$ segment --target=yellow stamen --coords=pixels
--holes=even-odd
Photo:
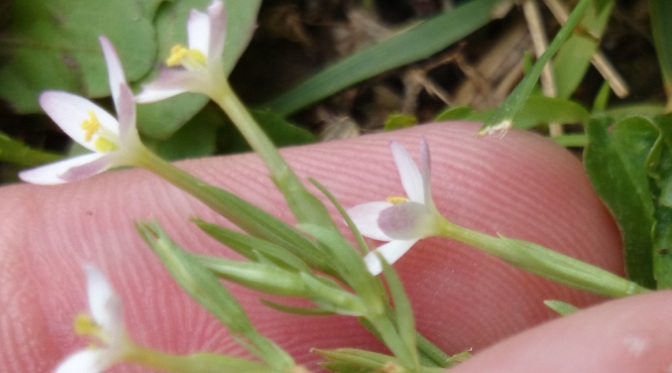
[[[94,112],[91,109],[88,113],[90,118],[84,121],[80,126],[85,132],[85,142],[89,142],[92,138],[95,133],[99,131],[101,125],[99,121]]]
[[[182,65],[187,68],[192,68],[206,65],[206,56],[200,51],[196,49],[189,49],[181,45],[176,45],[171,48],[170,56],[165,61],[167,66],[171,67],[175,66]]]
[[[74,332],[78,335],[95,335],[98,333],[99,327],[95,322],[89,315],[85,314],[78,314],[75,318],[73,325]]]
[[[117,150],[119,149],[117,145],[112,141],[104,137],[100,136],[96,140],[94,144],[94,148],[99,152],[104,153]]]
[[[397,205],[408,202],[410,200],[406,197],[398,196],[391,196],[387,198],[387,200],[388,202],[394,205]]]

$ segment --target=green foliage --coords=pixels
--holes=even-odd
[[[149,14],[134,0],[109,1],[105,0],[59,0],[55,1],[23,0],[11,2],[4,11],[8,11],[10,22],[7,33],[0,38],[3,63],[0,68],[0,98],[8,101],[18,113],[30,113],[39,111],[37,99],[40,92],[47,89],[53,89],[77,92],[87,97],[102,97],[110,94],[105,64],[97,36],[106,35],[118,48],[128,79],[137,80],[146,74],[152,68],[157,49],[152,21],[154,14]]]
[[[30,148],[19,141],[11,138],[0,131],[0,161],[15,164],[21,166],[36,166],[41,164],[55,161],[60,159],[61,155],[41,151]]]
[[[594,186],[611,210],[618,222],[624,238],[626,269],[631,279],[645,286],[660,288],[672,288],[672,260],[669,249],[672,244],[672,134],[670,130],[672,119],[668,116],[651,117],[635,116],[613,122],[607,118],[593,121],[588,128],[589,141],[585,154],[585,164]]]
[[[327,97],[363,80],[393,69],[430,56],[451,45],[489,22],[492,18],[491,13],[500,0],[475,0],[415,26],[373,46],[346,57],[316,74],[289,91],[261,106],[272,110],[284,116],[291,114],[304,107]]]

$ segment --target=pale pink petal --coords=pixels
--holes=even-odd
[[[106,350],[85,349],[71,355],[56,368],[55,373],[98,373],[103,371],[109,367],[111,363],[110,359],[106,356]]]
[[[119,133],[120,139],[126,139],[130,131],[136,131],[136,108],[133,93],[127,85],[121,84],[119,92],[119,96],[117,104],[117,113],[119,124]]]
[[[60,175],[60,178],[66,182],[72,182],[82,180],[96,175],[116,166],[121,166],[121,164],[116,164],[115,161],[116,156],[118,156],[119,152],[109,152],[111,153],[97,154],[93,154],[98,156],[98,158],[84,164],[72,166],[66,171]]]
[[[382,272],[382,264],[376,254],[377,253],[383,256],[387,263],[391,265],[404,255],[418,240],[396,240],[383,245],[368,254],[363,258],[370,273],[375,276]]]
[[[71,181],[63,178],[63,175],[73,168],[79,167],[99,160],[105,156],[103,154],[93,153],[71,158],[20,172],[19,175],[20,179],[28,183],[46,185],[62,184]]]
[[[88,100],[76,95],[65,92],[55,91],[48,91],[41,94],[39,98],[40,105],[43,109],[69,137],[90,150],[96,151],[93,145],[94,141],[85,142],[85,132],[81,127],[82,123],[90,118],[90,112],[93,112],[98,119],[102,127],[111,135],[119,137],[119,125],[116,119],[104,110]],[[111,139],[115,141],[118,139]]]
[[[424,203],[428,205],[430,204],[433,205],[433,201],[431,195],[431,160],[428,142],[423,135],[421,142],[420,151],[420,158],[421,172],[423,181],[424,197]]]
[[[97,267],[90,265],[84,265],[84,269],[87,282],[87,292],[90,311],[93,318],[107,332],[113,332],[114,335],[119,330],[123,329],[123,314],[122,303],[105,276]]]
[[[384,234],[395,240],[399,240],[420,239],[434,233],[434,217],[423,203],[410,202],[395,205],[381,211],[378,218],[377,225]]]
[[[159,74],[158,78],[152,82],[144,86],[142,92],[135,96],[135,101],[139,103],[148,103],[155,102],[187,92],[191,90],[199,79],[199,72],[195,71],[190,71],[179,69],[164,69]]]
[[[411,201],[423,203],[425,194],[424,190],[423,177],[415,163],[411,157],[403,147],[397,142],[392,142],[390,146],[396,166],[398,170],[403,187],[408,197]]]
[[[127,85],[121,62],[114,47],[108,39],[103,36],[99,36],[99,41],[102,47],[107,67],[109,83],[113,99],[115,103],[116,110],[119,111],[119,87],[122,85]]]
[[[206,14],[196,10],[191,10],[187,24],[188,40],[188,45],[189,49],[196,49],[205,55],[207,60],[209,59],[208,52],[209,54],[210,36],[210,19]]]
[[[390,236],[389,236],[382,231],[378,223],[378,219],[382,211],[393,206],[390,202],[371,202],[357,205],[347,210],[349,216],[362,235],[376,240],[387,241],[391,240]]]
[[[216,60],[221,59],[224,49],[226,34],[226,28],[227,24],[225,7],[222,1],[215,0],[208,8],[209,28],[208,64],[212,60]]]

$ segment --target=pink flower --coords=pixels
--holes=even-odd
[[[413,160],[403,147],[398,142],[391,142],[390,147],[407,197],[391,197],[384,201],[366,203],[358,205],[348,210],[349,215],[363,236],[388,242],[367,255],[364,259],[370,272],[374,275],[381,273],[382,266],[376,253],[380,254],[390,264],[394,263],[410,249],[418,240],[432,235],[438,231],[441,221],[441,217],[432,200],[430,184],[430,155],[427,142],[424,138],[421,143],[420,159],[421,169],[417,167]]]
[[[192,9],[187,25],[188,37],[188,47],[177,45],[172,48],[171,54],[166,61],[167,67],[177,67],[162,70],[156,80],[143,87],[142,92],[136,96],[136,101],[142,103],[156,102],[186,92],[194,92],[212,95],[225,78],[222,58],[226,32],[226,16],[224,5],[221,1],[214,1],[208,8],[207,14]]]
[[[95,153],[79,156],[21,172],[19,176],[24,181],[36,184],[57,184],[84,179],[114,167],[133,164],[133,158],[139,148],[144,148],[140,141],[136,127],[136,112],[132,93],[126,82],[120,61],[112,44],[105,37],[99,37],[106,61],[110,86],[118,118],[114,117],[92,102],[82,97],[65,92],[55,91],[48,91],[41,94],[39,100],[43,109],[69,137]]]

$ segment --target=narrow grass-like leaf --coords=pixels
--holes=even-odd
[[[63,157],[58,154],[32,149],[21,142],[8,136],[0,131],[0,161],[27,167],[34,166],[59,160]]]
[[[594,6],[588,8],[585,16],[576,30],[581,30],[573,34],[558,51],[556,56],[553,60],[552,66],[555,79],[557,97],[564,98],[569,98],[576,89],[582,80],[590,65],[591,59],[597,49],[599,41],[603,34],[610,16],[613,8],[613,0],[600,9]]]
[[[419,365],[418,348],[416,344],[416,334],[414,317],[410,302],[407,296],[400,278],[396,272],[384,259],[381,255],[377,254],[382,264],[383,274],[387,283],[394,306],[396,326],[401,340],[406,344],[406,348],[411,352],[411,358],[414,365],[413,368],[418,369]]]
[[[568,303],[562,301],[556,300],[547,300],[542,302],[548,307],[557,313],[562,316],[566,316],[575,312],[579,310],[579,308]]]
[[[278,311],[288,313],[300,315],[313,316],[319,316],[336,315],[337,313],[333,311],[330,311],[318,308],[305,308],[286,305],[281,304],[276,302],[264,299],[260,299],[261,302],[268,307]]]
[[[656,51],[663,78],[663,83],[668,97],[667,110],[672,109],[672,37],[672,22],[669,21],[672,19],[672,2],[668,0],[649,0],[649,12]]]
[[[337,209],[340,215],[342,216],[354,237],[357,244],[360,250],[360,254],[365,254],[370,251],[363,237],[358,229],[347,213],[347,212],[333,194],[324,186],[314,179],[310,178],[309,181],[328,198]]]
[[[272,110],[284,116],[291,114],[304,107],[327,97],[361,81],[401,66],[429,57],[468,35],[489,22],[492,18],[491,11],[501,0],[475,0],[421,23],[411,29],[396,35],[375,45],[347,57],[323,70],[284,94],[261,106]]]
[[[257,253],[261,253],[275,263],[283,268],[309,272],[310,269],[303,260],[298,257],[295,253],[302,256],[310,256],[314,257],[310,262],[325,260],[318,255],[317,250],[306,250],[296,253],[297,248],[293,245],[286,248],[268,241],[228,229],[213,223],[209,223],[199,219],[192,219],[198,227],[213,238],[251,260],[257,259]],[[310,246],[310,242],[306,240],[305,244]]]
[[[252,325],[244,310],[232,295],[221,284],[215,275],[204,267],[197,258],[187,253],[173,241],[167,235],[157,223],[137,223],[136,227],[143,238],[159,258],[178,284],[193,298],[203,306],[227,327],[238,341],[252,353],[267,363],[269,366],[285,370],[295,366],[292,358],[272,341],[260,335]]]
[[[532,92],[544,67],[555,54],[562,45],[572,34],[572,33],[581,20],[589,6],[591,6],[593,0],[580,0],[571,13],[566,23],[564,24],[546,50],[535,63],[532,68],[494,113],[485,121],[480,133],[485,134],[493,131],[510,129],[513,124],[514,119],[525,103]]]
[[[654,287],[651,232],[653,227],[655,210],[649,187],[646,163],[652,148],[659,136],[658,130],[653,122],[643,117],[632,117],[620,121],[610,126],[611,122],[608,118],[592,120],[588,127],[589,142],[584,154],[584,164],[594,187],[611,211],[621,228],[625,249],[626,271],[630,279],[643,286]]]

